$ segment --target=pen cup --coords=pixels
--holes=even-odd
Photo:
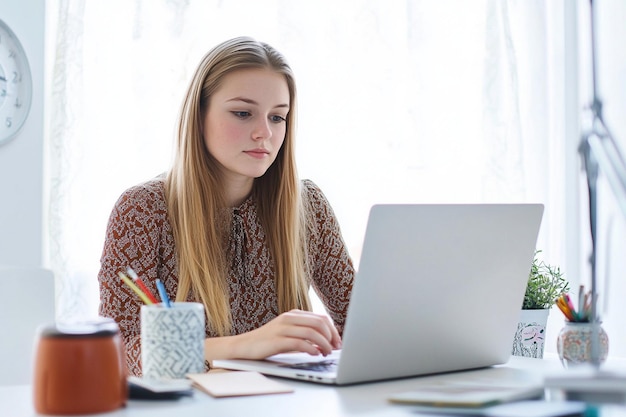
[[[143,377],[150,379],[177,379],[184,378],[187,373],[204,373],[204,355],[205,321],[204,308],[202,304],[189,302],[174,302],[169,309],[160,304],[146,305],[141,306],[141,356]]]
[[[560,331],[557,337],[557,352],[562,365],[566,368],[574,367],[578,365],[592,362],[592,350],[593,324],[588,322],[571,322],[566,320],[564,326]],[[608,336],[601,324],[597,324],[598,328],[597,338],[599,359],[602,364],[608,357],[609,343]]]

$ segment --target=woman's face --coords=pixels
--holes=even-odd
[[[246,69],[233,72],[225,77],[222,84],[215,92],[210,99],[208,110],[204,117],[203,135],[205,144],[209,152],[219,163],[227,181],[232,184],[251,185],[253,179],[262,176],[275,160],[285,138],[287,116],[290,104],[290,97],[287,83],[283,75],[267,69]]]

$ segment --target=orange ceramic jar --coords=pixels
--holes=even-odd
[[[56,415],[89,414],[111,411],[124,406],[128,398],[127,371],[122,341],[117,324],[111,320],[98,321],[67,325],[55,324],[41,328],[38,335],[35,357],[33,385],[34,406],[38,413]]]

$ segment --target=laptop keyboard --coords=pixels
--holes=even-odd
[[[336,371],[337,363],[337,359],[329,359],[321,361],[313,362],[305,362],[293,364],[285,364],[279,365],[282,367],[319,372],[332,372]]]

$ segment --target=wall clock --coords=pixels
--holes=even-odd
[[[32,96],[32,78],[26,54],[18,38],[4,21],[0,20],[0,145],[5,144],[16,136],[26,121],[31,106]]]

